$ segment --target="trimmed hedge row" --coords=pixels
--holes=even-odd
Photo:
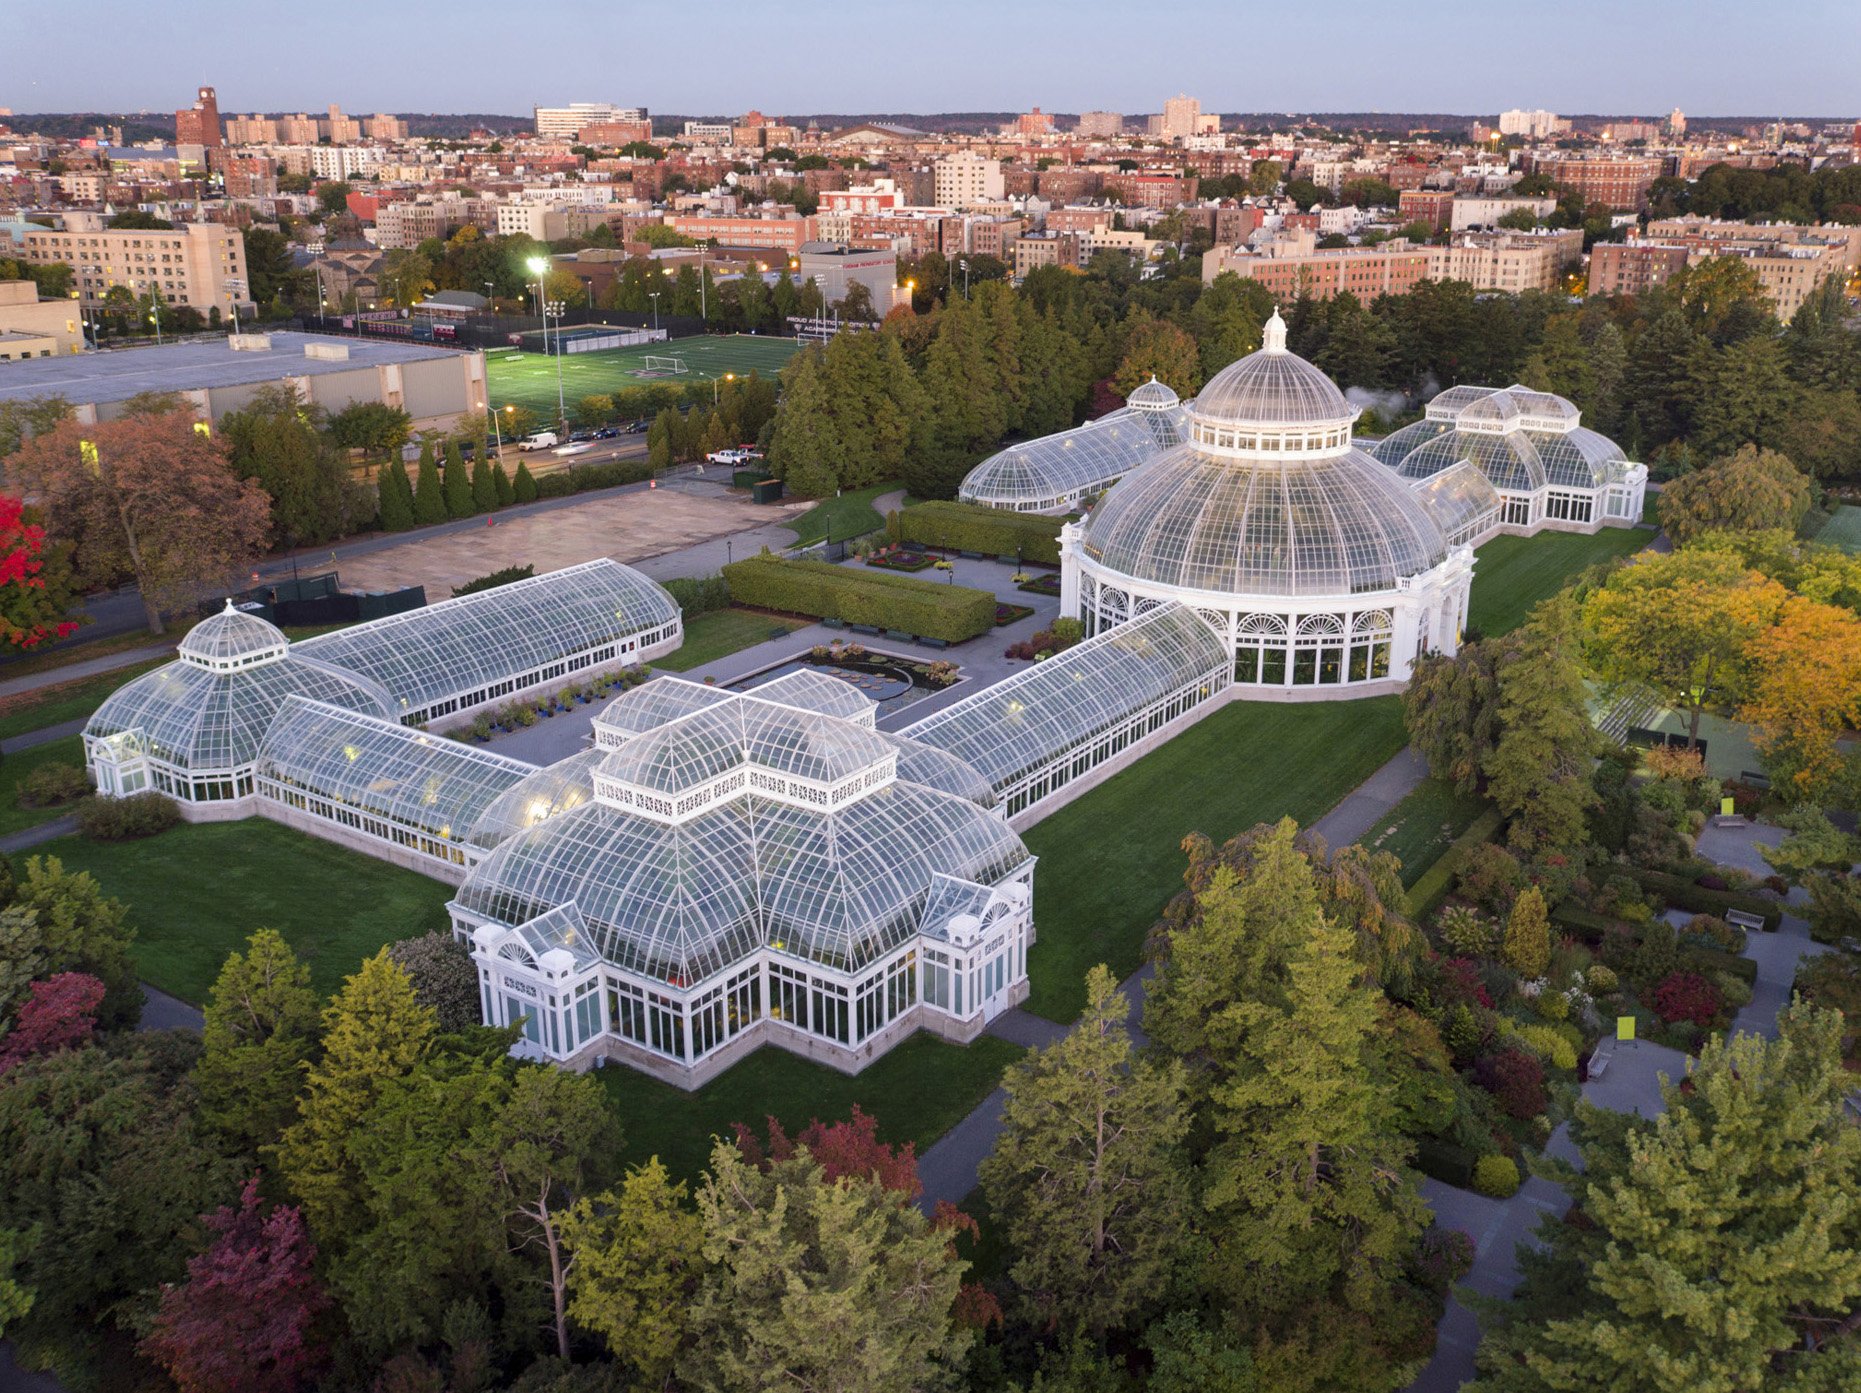
[[[1436,1137],[1423,1137],[1417,1140],[1414,1161],[1415,1167],[1425,1175],[1443,1183],[1460,1188],[1471,1188],[1474,1169],[1479,1158],[1474,1152],[1451,1142]]]
[[[538,498],[552,498],[568,496],[582,492],[642,482],[653,476],[652,465],[644,458],[631,458],[574,466],[544,473],[534,479]]]
[[[1475,848],[1491,840],[1502,824],[1504,818],[1498,809],[1489,807],[1479,815],[1463,834],[1448,847],[1428,870],[1419,877],[1408,892],[1407,904],[1410,918],[1419,920],[1431,912],[1446,896],[1461,865]]]
[[[1059,531],[1065,520],[1059,517],[1016,513],[979,505],[948,501],[930,501],[888,514],[887,525],[892,538],[950,550],[976,552],[991,556],[1020,556],[1028,561],[1059,565]]]
[[[663,587],[679,605],[685,619],[729,607],[731,600],[728,584],[720,575],[700,578],[673,578],[661,583]]]
[[[1646,891],[1664,898],[1667,904],[1697,914],[1708,914],[1723,917],[1727,910],[1736,910],[1763,917],[1765,931],[1776,931],[1780,926],[1782,910],[1778,903],[1757,895],[1741,892],[1712,890],[1668,873],[1631,866],[1621,868]]]
[[[957,643],[993,629],[997,602],[994,594],[976,589],[926,581],[865,568],[855,569],[813,560],[789,560],[766,553],[726,566],[723,573],[734,603],[891,630]]]

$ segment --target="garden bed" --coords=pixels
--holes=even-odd
[[[994,622],[996,627],[1005,627],[1033,615],[1036,611],[1032,607],[1002,602],[996,605]]]
[[[1062,593],[1062,578],[1058,573],[1047,572],[1019,582],[1015,585],[1019,591],[1051,598],[1059,598]]]

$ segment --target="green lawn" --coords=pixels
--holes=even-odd
[[[203,1001],[227,954],[243,947],[248,934],[263,926],[278,930],[310,965],[314,986],[327,995],[384,943],[446,926],[443,907],[454,891],[442,883],[260,818],[250,818],[239,822],[185,825],[149,839],[125,843],[94,843],[74,836],[50,842],[33,853],[60,857],[68,868],[91,871],[108,894],[127,903],[138,935],[133,951],[140,976],[164,990],[194,1003]]]
[[[1536,605],[1562,589],[1572,576],[1591,566],[1643,549],[1651,539],[1647,532],[1638,528],[1606,527],[1594,535],[1547,532],[1531,537],[1499,536],[1479,547],[1471,594],[1470,626],[1489,636],[1505,633],[1522,623]]]
[[[1478,794],[1461,794],[1447,783],[1429,777],[1413,790],[1361,841],[1368,848],[1393,852],[1401,861],[1403,886],[1411,886],[1474,821],[1487,804]]]
[[[136,676],[172,661],[171,655],[58,685],[21,693],[0,703],[0,738],[9,738],[63,722],[87,717],[113,692]]]
[[[1861,507],[1844,505],[1837,508],[1828,522],[1816,536],[1815,541],[1841,547],[1851,553],[1861,553]]]
[[[838,542],[865,535],[882,527],[885,520],[872,505],[877,498],[899,488],[895,481],[843,494],[824,500],[788,524],[797,532],[797,545],[809,545],[819,541]]]
[[[802,622],[730,607],[700,615],[685,622],[685,643],[670,655],[652,661],[652,666],[676,672],[685,672],[767,640],[776,628],[791,632],[802,626]]]
[[[676,1178],[694,1179],[708,1161],[712,1135],[730,1135],[732,1124],[741,1121],[764,1134],[764,1117],[775,1115],[791,1135],[816,1117],[826,1122],[845,1118],[855,1104],[878,1119],[880,1139],[894,1143],[915,1142],[920,1152],[992,1093],[1006,1067],[1022,1054],[1017,1046],[988,1035],[967,1046],[955,1046],[919,1032],[853,1077],[767,1045],[694,1094],[653,1080],[624,1066],[611,1066],[600,1073],[623,1131],[625,1158],[632,1165],[657,1154]]]
[[[1182,886],[1182,838],[1198,830],[1221,842],[1257,823],[1289,815],[1303,825],[1315,821],[1407,743],[1397,697],[1351,701],[1291,704],[1242,702],[1230,704],[1032,828],[1023,839],[1040,860],[1035,877],[1035,918],[1039,938],[1030,955],[1031,1010],[1056,1021],[1071,1021],[1084,1006],[1084,975],[1095,963],[1106,962],[1121,980],[1140,965],[1143,939],[1166,901]]]
[[[20,786],[32,771],[47,764],[62,763],[81,767],[83,763],[82,737],[73,735],[6,756],[0,763],[0,835],[13,833],[63,815],[71,810],[73,805],[30,809],[20,807],[17,800]]]
[[[774,377],[798,350],[796,339],[766,336],[710,335],[623,349],[561,356],[562,397],[572,413],[580,397],[659,382],[677,385],[708,382],[729,373]],[[558,403],[557,356],[498,349],[486,351],[488,387],[493,408],[512,403],[530,409],[546,420],[554,420]],[[642,377],[643,359],[648,355],[681,357],[689,370],[683,374]]]

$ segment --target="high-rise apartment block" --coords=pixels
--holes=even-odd
[[[1498,128],[1501,135],[1514,135],[1532,139],[1545,139],[1567,129],[1569,124],[1550,111],[1514,109],[1499,113]]]
[[[1211,134],[1219,131],[1219,117],[1214,114],[1203,115],[1198,99],[1179,94],[1165,102],[1158,133],[1165,139],[1182,139],[1201,134]]]
[[[1121,113],[1105,111],[1091,111],[1080,114],[1076,132],[1081,138],[1115,138],[1123,132],[1124,118]]]
[[[177,145],[197,145],[209,148],[220,148],[224,144],[215,88],[204,86],[198,89],[197,99],[191,108],[178,110],[175,115]]]
[[[1004,176],[999,162],[970,151],[962,151],[940,160],[933,166],[935,203],[939,206],[958,210],[982,204],[1000,202],[1004,196]]]

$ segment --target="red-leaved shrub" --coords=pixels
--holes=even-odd
[[[1651,1004],[1662,1020],[1669,1024],[1685,1021],[1704,1029],[1712,1025],[1724,1006],[1717,986],[1696,972],[1676,971],[1661,980],[1651,992]]]
[[[1509,1116],[1519,1119],[1529,1119],[1545,1111],[1546,1103],[1542,1065],[1533,1053],[1519,1049],[1507,1049],[1481,1057],[1474,1066],[1475,1082],[1490,1093]]]
[[[1471,958],[1458,957],[1446,959],[1441,963],[1444,993],[1448,1002],[1463,1002],[1491,1010],[1494,1003],[1479,974],[1478,966]]]

